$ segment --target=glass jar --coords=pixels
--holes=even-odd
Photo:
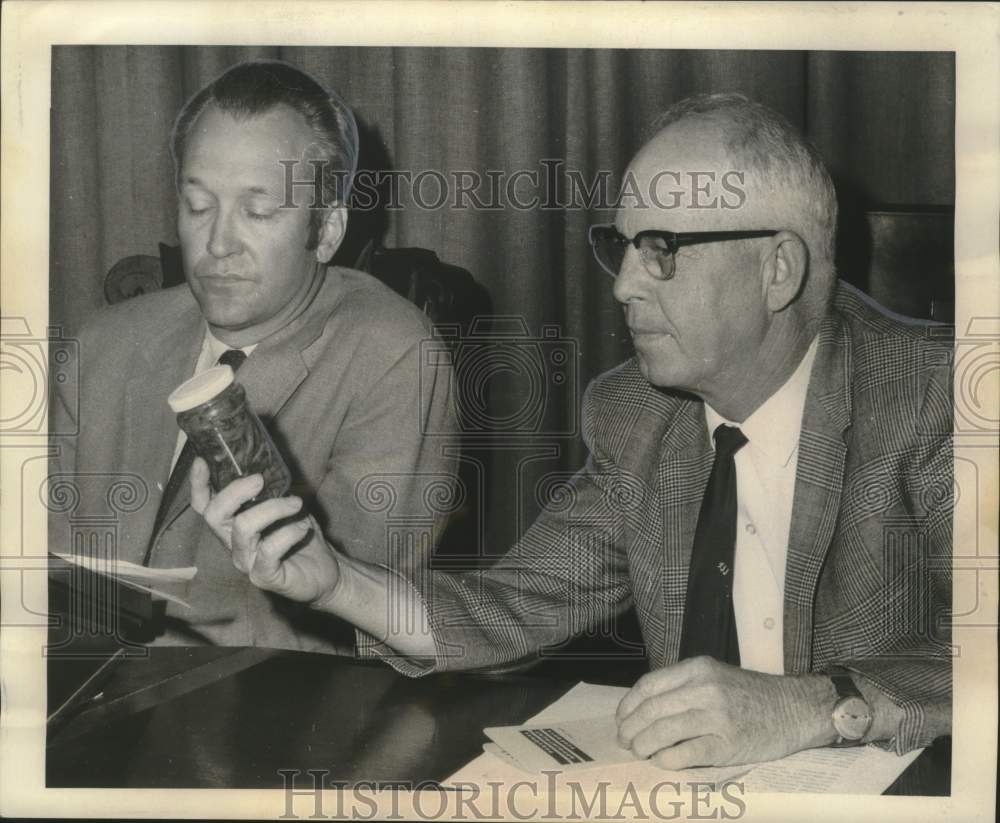
[[[179,386],[167,399],[177,418],[178,424],[190,440],[197,454],[205,460],[209,468],[211,485],[217,493],[238,477],[259,473],[265,478],[262,490],[251,502],[284,496],[290,487],[290,473],[263,424],[248,404],[244,387],[237,383],[231,366],[223,365],[205,370]]]

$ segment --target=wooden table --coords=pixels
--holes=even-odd
[[[255,649],[152,647],[146,656],[126,658],[111,670],[98,693],[49,735],[45,772],[48,787],[283,788],[282,770],[322,770],[329,782],[351,785],[361,781],[388,784],[441,781],[482,752],[483,727],[520,723],[559,697],[579,679],[580,670],[550,665],[538,672],[498,675],[446,674],[408,680],[384,664],[323,655]],[[950,740],[944,739],[922,755],[892,787],[891,793],[948,794],[950,785]],[[48,665],[53,691],[78,663],[53,658]],[[605,678],[588,676],[589,682],[631,683],[635,675],[619,665]],[[552,670],[567,672],[573,679],[552,678]]]

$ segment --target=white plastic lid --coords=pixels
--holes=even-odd
[[[169,396],[167,401],[175,414],[190,410],[212,399],[234,382],[234,371],[228,364],[210,368],[196,375],[180,385]]]

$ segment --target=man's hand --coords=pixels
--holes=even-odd
[[[688,767],[734,765],[775,759],[800,750],[833,742],[830,714],[836,697],[830,680],[820,675],[776,676],[745,670],[705,657],[697,657],[645,674],[620,702],[617,713],[620,745],[666,769],[680,769]]]
[[[312,603],[330,595],[339,582],[340,574],[337,557],[325,541],[321,530],[311,515],[301,514],[302,501],[298,496],[266,500],[237,515],[238,508],[261,492],[263,480],[260,474],[236,479],[215,496],[210,489],[208,465],[200,458],[196,458],[191,471],[191,504],[230,551],[235,567],[245,573],[254,585],[297,601]]]

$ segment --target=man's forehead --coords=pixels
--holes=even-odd
[[[312,132],[302,115],[287,106],[280,105],[260,114],[247,117],[237,117],[210,104],[195,120],[189,133],[182,163],[182,183],[191,177],[200,178],[215,169],[225,169],[228,174],[244,174],[250,177],[269,178],[281,178],[284,172],[281,160],[299,160],[310,155],[310,148],[314,143]]]
[[[685,118],[659,130],[637,152],[631,164],[645,169],[665,162],[674,163],[681,162],[700,163],[727,160],[726,140],[729,124],[725,118],[714,115],[699,115]]]
[[[674,123],[654,135],[637,153],[630,163],[623,177],[616,223],[626,236],[632,236],[638,231],[652,228],[679,231],[699,230],[714,222],[712,214],[721,211],[721,198],[726,198],[726,208],[738,200],[737,188],[746,177],[745,171],[736,167],[725,144],[725,124],[717,117],[695,117]]]

